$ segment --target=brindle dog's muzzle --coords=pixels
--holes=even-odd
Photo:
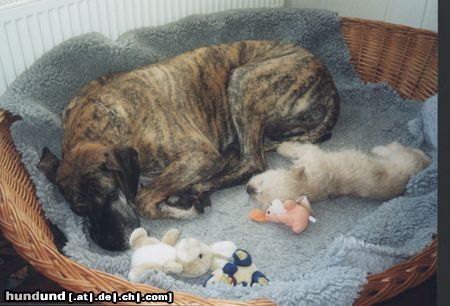
[[[129,203],[121,191],[117,199],[105,205],[101,208],[97,208],[88,215],[87,220],[87,224],[89,229],[89,233],[92,239],[99,245],[104,248],[109,250],[120,251],[125,250],[129,247],[128,242],[128,238],[134,229],[140,226],[140,221],[137,213],[132,203]]]

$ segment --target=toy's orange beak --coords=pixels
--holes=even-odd
[[[251,220],[259,222],[265,222],[267,221],[265,216],[265,212],[263,210],[259,209],[252,209],[250,212],[249,217]]]

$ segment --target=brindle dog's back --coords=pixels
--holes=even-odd
[[[207,201],[208,194],[216,189],[236,184],[265,168],[263,140],[264,134],[278,141],[287,138],[304,142],[314,142],[330,131],[339,116],[339,96],[330,75],[323,63],[303,48],[290,44],[271,41],[244,41],[200,48],[161,62],[130,71],[109,74],[87,84],[79,95],[70,102],[64,114],[64,129],[63,158],[60,163],[49,165],[48,171],[57,171],[54,180],[62,190],[78,188],[76,182],[87,173],[97,172],[100,164],[109,163],[110,151],[115,157],[115,171],[120,171],[119,161],[131,169],[140,169],[135,165],[131,168],[133,156],[137,153],[142,176],[151,177],[151,183],[140,189],[137,199],[137,207],[141,214],[148,217],[189,217],[195,212],[194,205],[199,211]],[[99,177],[98,190],[109,184]],[[193,209],[180,210],[180,206]]]
[[[339,100],[332,80],[324,65],[305,49],[289,44],[270,41],[247,41],[206,47],[188,52],[162,62],[126,72],[109,74],[89,83],[83,90],[67,107],[64,122],[65,139],[63,151],[68,152],[81,143],[94,141],[107,145],[121,143],[134,145],[140,154],[144,168],[165,167],[178,155],[187,150],[195,150],[195,143],[190,143],[184,134],[208,139],[221,154],[229,145],[235,143],[237,137],[230,111],[230,99],[239,100],[248,98],[258,100],[257,107],[264,109],[276,109],[283,120],[268,119],[266,132],[271,138],[280,139],[284,134],[295,130],[296,134],[303,134],[304,141],[314,141],[323,135],[310,135],[320,120],[330,130],[339,115],[338,101],[321,101],[323,96],[334,92],[333,100]],[[228,86],[230,77],[234,71],[234,83],[238,83],[239,89]],[[69,117],[67,110],[78,108],[77,115]],[[311,108],[312,94],[317,96]],[[325,123],[323,116],[332,113]],[[244,66],[245,73],[235,69]],[[290,99],[287,107],[283,107],[286,99]],[[297,70],[296,75],[292,76],[291,70]],[[79,116],[84,118],[83,122],[78,121]],[[75,128],[72,121],[79,122]],[[318,85],[320,79],[326,81]],[[257,95],[249,94],[250,90]]]

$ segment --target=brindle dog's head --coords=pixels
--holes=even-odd
[[[47,177],[51,182],[57,185],[61,193],[69,203],[72,210],[79,215],[86,218],[91,238],[99,245],[110,250],[125,250],[128,245],[128,238],[134,228],[139,227],[139,218],[134,206],[134,203],[138,188],[140,170],[137,152],[133,148],[121,146],[107,149],[91,148],[83,148],[65,155],[61,161],[45,147],[43,151],[38,167]]]

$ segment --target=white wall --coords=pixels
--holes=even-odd
[[[44,53],[63,41],[80,34],[94,31],[99,32],[114,40],[122,33],[135,28],[165,24],[191,14],[206,13],[239,8],[272,7],[280,7],[284,6],[284,0],[0,0],[0,96],[14,79]]]
[[[367,19],[373,19],[411,26],[417,28],[422,28],[434,31],[437,31],[437,18],[438,0],[286,0],[284,4],[288,7],[309,8],[316,8],[333,10],[338,12],[340,16],[355,17]]]

